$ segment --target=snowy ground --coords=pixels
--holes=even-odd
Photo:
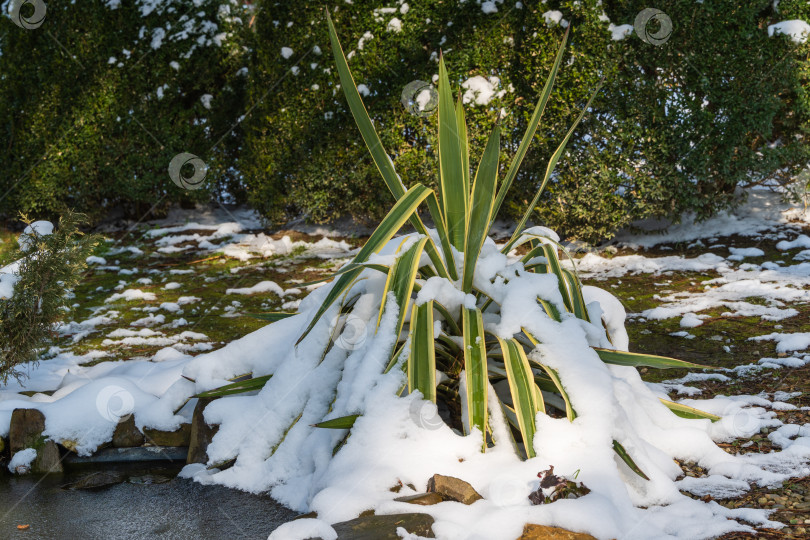
[[[40,407],[47,417],[47,434],[59,441],[75,441],[78,452],[89,452],[109,438],[118,418],[134,410],[138,425],[173,430],[183,418],[189,418],[194,402],[172,401],[166,392],[182,383],[181,373],[191,357],[213,350],[266,325],[245,314],[269,311],[295,311],[302,298],[320,285],[303,286],[345,263],[362,240],[339,230],[288,231],[267,236],[249,214],[191,213],[185,212],[129,233],[108,230],[108,243],[91,259],[92,268],[78,291],[70,321],[59,328],[59,342],[38,365],[26,368],[29,379],[0,388],[0,436],[6,436],[11,412],[16,407]],[[800,213],[780,205],[771,194],[754,193],[748,206],[704,224],[685,223],[660,236],[619,235],[618,249],[580,255],[576,266],[584,282],[606,288],[619,297],[628,311],[631,350],[672,356],[717,367],[708,373],[641,371],[645,379],[672,398],[726,417],[724,428],[738,438],[721,443],[727,452],[740,454],[781,450],[798,457],[793,462],[781,460],[770,467],[784,477],[810,474],[802,457],[810,445],[808,364],[810,360],[810,236]],[[810,525],[810,482],[805,480],[749,487],[747,482],[711,475],[693,463],[684,462],[679,489],[730,508],[770,508],[776,510],[765,523],[761,515],[749,518],[753,525],[787,524],[777,534],[802,536]]]

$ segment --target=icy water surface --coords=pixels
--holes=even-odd
[[[204,486],[189,480],[174,478],[179,469],[131,468],[120,469],[128,479],[123,483],[91,491],[67,490],[63,486],[93,471],[78,471],[59,476],[33,477],[13,477],[0,471],[0,539],[54,539],[242,539],[266,539],[270,532],[297,515],[266,496],[258,496],[218,486]],[[18,530],[17,525],[28,524],[28,530]]]

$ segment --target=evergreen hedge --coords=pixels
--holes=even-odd
[[[200,200],[234,181],[239,135],[238,127],[212,151],[208,151],[241,115],[245,74],[239,20],[242,9],[225,0],[143,0],[134,2],[117,0],[84,0],[80,2],[48,2],[44,23],[37,29],[22,29],[6,18],[0,19],[0,191],[0,211],[13,219],[19,210],[39,217],[58,215],[68,206],[98,219],[112,208],[121,206],[136,220],[152,207],[158,212],[173,202]],[[167,172],[171,159],[181,151],[198,155],[209,167],[207,190],[184,190],[174,184]],[[207,109],[202,99],[207,93],[213,96]]]
[[[0,181],[0,213],[57,214],[67,205],[97,217],[120,205],[137,219],[148,209],[212,198],[248,201],[275,223],[299,214],[320,222],[344,214],[376,220],[391,203],[373,164],[367,156],[329,64],[324,9],[330,8],[358,84],[368,87],[364,102],[407,187],[417,181],[436,186],[435,116],[411,115],[400,102],[403,90],[412,80],[431,81],[438,70],[438,53],[444,50],[453,87],[475,76],[500,79],[488,104],[468,107],[473,156],[483,151],[483,138],[501,115],[503,163],[516,149],[567,23],[574,25],[566,63],[522,171],[499,217],[513,217],[535,190],[547,158],[597,83],[604,78],[604,86],[554,174],[536,217],[570,237],[597,240],[637,218],[676,215],[689,209],[704,217],[729,204],[736,187],[774,176],[786,181],[808,162],[807,136],[810,99],[806,90],[810,45],[782,36],[768,37],[768,26],[781,20],[810,19],[810,5],[800,0],[734,2],[553,0],[544,2],[375,0],[288,2],[261,0],[250,6],[222,0],[135,0],[89,0],[81,4],[50,1],[45,21],[39,29],[23,30],[7,19],[0,21]],[[665,43],[655,46],[633,34],[613,41],[614,25],[633,25],[638,13],[652,6],[670,17],[673,31]],[[210,167],[204,189],[184,190],[174,185],[166,172],[171,159],[182,151],[198,155]],[[188,37],[179,36],[185,14],[195,21]],[[167,32],[158,49],[151,43],[161,31]],[[202,97],[212,95],[208,110]]]
[[[244,173],[252,204],[276,219],[286,211],[304,212],[313,220],[326,220],[337,214],[378,217],[390,200],[360,140],[326,56],[327,34],[322,10],[329,5],[357,83],[369,87],[364,102],[407,187],[417,181],[436,186],[436,168],[434,148],[435,115],[425,118],[408,113],[400,102],[402,90],[412,80],[430,81],[437,72],[438,52],[443,49],[454,87],[474,76],[500,78],[496,91],[508,90],[485,105],[468,108],[475,155],[481,155],[483,139],[502,112],[502,150],[508,156],[517,147],[565,29],[545,14],[556,9],[573,28],[567,61],[514,191],[500,216],[515,216],[535,190],[546,160],[601,78],[606,82],[588,117],[580,127],[538,207],[539,219],[567,235],[597,241],[634,219],[651,216],[675,216],[688,209],[703,217],[729,204],[735,187],[775,174],[788,179],[808,158],[805,139],[810,103],[806,89],[808,44],[795,44],[786,36],[768,37],[767,25],[783,20],[810,18],[807,2],[783,0],[776,11],[770,0],[695,2],[691,0],[601,2],[594,0],[495,3],[497,13],[483,13],[481,2],[315,1],[302,9],[294,3],[264,2],[256,24],[259,44],[248,93],[254,101],[275,85],[246,122]],[[642,41],[635,33],[615,42],[609,25],[633,24],[638,13],[646,7],[657,7],[671,18],[673,31],[668,41],[658,46]],[[401,32],[387,29],[394,16],[401,21]],[[282,46],[294,51],[288,59],[281,55]],[[660,29],[652,22],[648,30],[654,34]]]

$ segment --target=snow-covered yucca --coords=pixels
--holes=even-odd
[[[605,364],[662,368],[701,366],[674,359],[626,352],[626,335],[621,324],[610,326],[610,317],[602,318],[601,310],[616,309],[617,301],[603,291],[590,287],[590,296],[599,301],[589,305],[577,275],[560,264],[558,251],[565,253],[556,234],[545,227],[525,227],[569,138],[589,107],[589,101],[549,161],[542,183],[509,241],[499,249],[487,234],[533,138],[562,60],[568,35],[567,31],[525,135],[499,187],[499,126],[491,135],[473,176],[471,170],[463,101],[454,102],[444,61],[440,58],[438,88],[438,128],[439,194],[420,183],[405,189],[372,124],[353,79],[330,17],[330,36],[342,88],[361,133],[380,172],[396,203],[353,260],[338,272],[295,344],[302,342],[331,309],[340,306],[328,325],[317,329],[331,333],[320,356],[322,360],[334,348],[359,349],[369,333],[377,334],[386,315],[393,320],[382,373],[403,369],[408,379],[398,395],[419,393],[427,401],[459,402],[465,434],[478,433],[482,452],[501,442],[498,437],[508,436],[513,447],[527,458],[535,457],[536,414],[542,413],[574,420],[578,413],[569,398],[567,383],[547,361],[542,329],[573,325],[584,328],[587,343]],[[261,388],[271,377],[263,376],[201,394],[213,397]],[[350,430],[363,410],[319,422],[316,427]],[[612,440],[613,449],[635,474],[648,478],[620,441]],[[662,399],[677,416],[718,419],[712,415]],[[521,437],[515,441],[509,428],[495,434],[492,414],[505,417]],[[428,229],[416,212],[425,203],[436,229]],[[523,245],[529,246],[520,259],[507,265],[507,255]],[[407,221],[417,233],[392,239]],[[273,322],[294,315],[290,313],[274,313],[262,317]]]
[[[343,91],[362,135],[396,204],[350,263],[339,270],[333,280],[304,297],[296,313],[272,313],[262,317],[275,322],[216,351],[195,357],[183,369],[183,377],[161,399],[163,409],[177,410],[192,395],[216,397],[203,411],[206,422],[220,426],[207,449],[208,465],[189,465],[183,476],[257,492],[267,492],[290,508],[319,515],[285,524],[270,538],[336,537],[329,524],[350,519],[369,509],[384,514],[413,511],[414,506],[393,499],[422,491],[432,474],[452,475],[470,482],[485,498],[469,506],[449,502],[420,508],[436,517],[434,531],[439,538],[505,540],[516,538],[527,521],[588,531],[600,538],[703,538],[751,528],[727,517],[770,526],[766,511],[730,509],[686,497],[679,489],[717,487],[739,494],[752,482],[771,486],[793,476],[810,452],[798,444],[768,455],[731,456],[715,444],[769,424],[766,413],[741,413],[745,401],[713,400],[700,404],[715,415],[669,401],[665,392],[642,382],[636,367],[700,367],[675,359],[629,353],[624,310],[612,293],[580,283],[572,264],[560,264],[558,235],[543,227],[525,228],[540,195],[539,190],[507,243],[500,247],[487,235],[535,132],[563,57],[564,39],[522,141],[503,178],[499,179],[499,132],[496,126],[472,175],[463,106],[453,101],[445,63],[439,62],[438,147],[440,183],[437,193],[421,184],[403,187],[364,107],[330,20],[330,37]],[[527,496],[537,487],[537,474],[553,465],[556,474],[582,482],[591,492],[579,499],[532,506]],[[698,462],[711,476],[685,484],[676,459]],[[540,186],[541,191],[588,104],[551,158]],[[426,228],[416,210],[425,204],[436,229]],[[451,427],[435,414],[437,405],[450,410]],[[415,232],[393,238],[408,220]],[[254,378],[222,386],[227,381],[249,373]]]

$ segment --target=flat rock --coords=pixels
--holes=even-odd
[[[217,431],[219,426],[210,426],[205,422],[203,413],[205,408],[214,399],[210,398],[199,398],[192,415],[192,421],[190,431],[190,436],[189,449],[187,459],[187,463],[200,463],[204,464],[208,462],[207,448]]]
[[[187,447],[167,447],[150,446],[146,447],[120,448],[111,448],[100,450],[89,456],[80,456],[72,454],[68,454],[65,458],[65,462],[69,464],[110,463],[122,463],[167,461],[172,462],[176,461],[185,462],[187,455]]]
[[[124,475],[115,471],[99,471],[84,476],[76,481],[63,486],[64,489],[75,490],[88,490],[99,489],[122,483],[125,479]]]
[[[410,533],[429,538],[435,538],[432,529],[433,519],[429,514],[413,513],[404,513],[406,514],[377,515],[362,517],[332,525],[338,536],[338,540],[400,540],[401,537],[397,534],[397,528],[401,527]]]
[[[435,492],[448,499],[463,503],[468,505],[483,498],[470,484],[460,479],[454,477],[435,474],[428,482],[426,491],[430,493]]]
[[[441,494],[434,492],[424,493],[400,497],[393,499],[398,502],[404,502],[412,504],[428,506],[440,503],[444,500]]]
[[[143,434],[137,429],[133,415],[129,415],[127,419],[117,424],[113,435],[112,446],[116,448],[122,448],[137,447],[143,445],[145,439]]]
[[[595,537],[588,534],[569,531],[561,528],[555,527],[531,524],[526,524],[522,534],[517,540],[596,540]]]
[[[182,424],[177,430],[169,432],[148,428],[144,428],[144,435],[146,442],[159,446],[178,447],[188,447],[190,442],[191,424]]]

